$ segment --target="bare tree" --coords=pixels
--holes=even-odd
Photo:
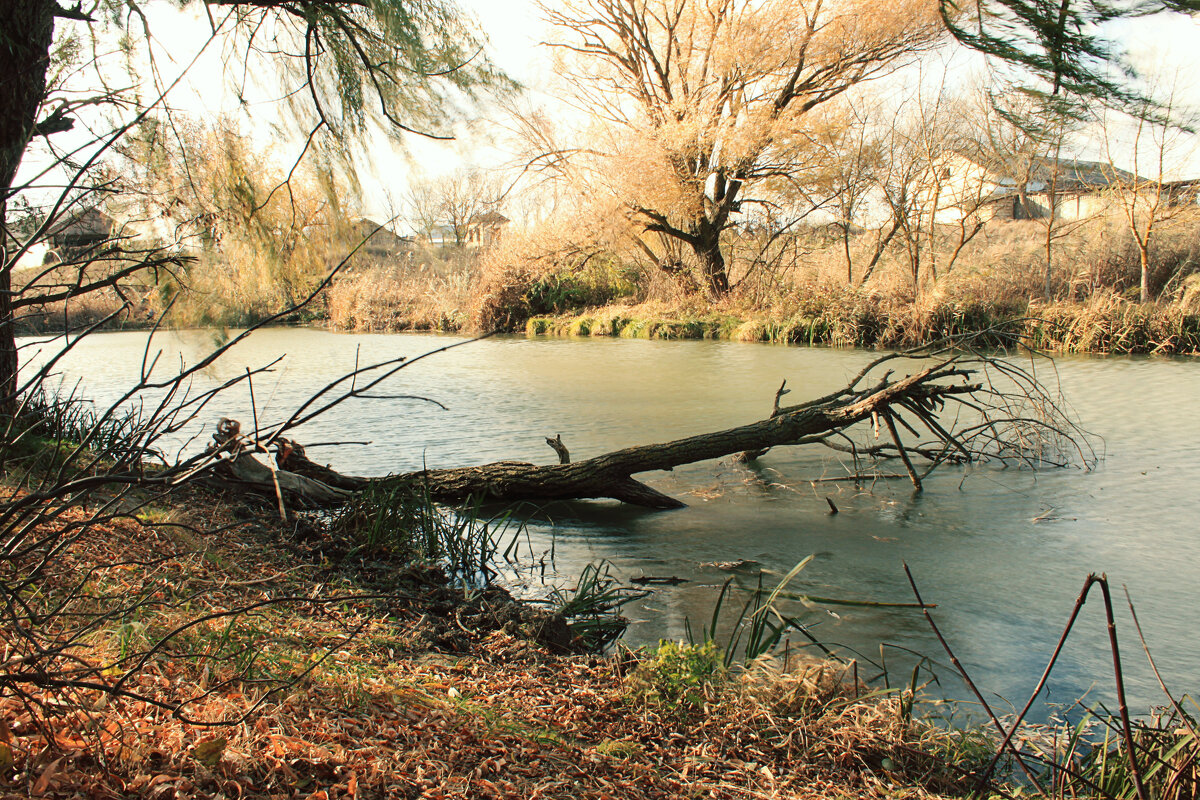
[[[1140,268],[1140,301],[1145,304],[1153,300],[1150,273],[1151,248],[1155,238],[1194,207],[1195,190],[1184,183],[1176,185],[1166,179],[1168,172],[1182,154],[1195,151],[1196,142],[1192,127],[1196,121],[1195,114],[1190,114],[1177,102],[1177,77],[1165,96],[1156,102],[1145,101],[1133,106],[1128,114],[1129,140],[1123,148],[1119,143],[1121,124],[1110,115],[1099,118],[1102,129],[1106,171],[1109,178],[1111,196],[1120,209],[1128,230],[1137,248]],[[1117,166],[1122,151],[1128,153],[1131,172]]]
[[[542,8],[565,37],[554,45],[572,57],[563,67],[575,103],[589,112],[602,132],[591,130],[588,147],[573,150],[589,163],[587,173],[592,190],[614,193],[641,232],[664,236],[682,245],[694,260],[701,286],[714,297],[727,293],[731,285],[721,239],[745,204],[761,200],[760,192],[769,181],[790,178],[810,162],[804,134],[811,112],[859,83],[890,72],[907,57],[934,45],[943,34],[936,4],[919,0],[902,0],[884,5],[856,0],[751,3],[744,0],[591,0]],[[679,266],[663,261],[663,268],[678,272]]]
[[[810,141],[815,167],[796,179],[803,200],[810,207],[819,207],[832,217],[832,225],[839,231],[846,271],[846,285],[854,285],[854,262],[851,245],[854,233],[861,225],[861,216],[870,204],[883,158],[883,144],[877,125],[867,114],[864,102],[851,102],[826,110]]]
[[[409,216],[418,232],[428,238],[437,227],[445,226],[453,237],[455,246],[460,247],[466,243],[473,226],[477,225],[484,214],[496,210],[501,198],[502,188],[496,175],[472,168],[431,179],[413,181],[406,199]]]

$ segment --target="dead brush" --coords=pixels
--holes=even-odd
[[[64,330],[82,330],[107,320],[106,324],[113,328],[146,324],[145,308],[135,308],[114,291],[97,291],[70,300],[31,306],[13,321],[21,334],[37,334],[60,333]]]
[[[979,733],[936,727],[904,713],[902,697],[864,691],[848,666],[811,658],[797,666],[794,656],[786,662],[778,657],[761,657],[731,682],[719,702],[721,709],[736,709],[742,720],[771,749],[785,753],[789,759],[839,774],[841,791],[883,783],[911,787],[939,795],[958,795],[986,765],[992,751],[981,745]]]
[[[431,268],[409,268],[373,267],[352,274],[334,283],[327,293],[327,320],[334,329],[373,332],[416,330],[458,331],[466,322],[465,309],[470,301],[474,279],[468,270],[442,274]]]
[[[1200,350],[1200,317],[1181,305],[1138,304],[1113,293],[1098,294],[1082,304],[1055,304],[1030,310],[1037,321],[1030,324],[1031,343],[1035,348],[1059,352],[1087,352],[1121,354],[1138,353],[1192,353]]]

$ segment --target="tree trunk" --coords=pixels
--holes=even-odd
[[[863,287],[870,278],[875,268],[886,250],[887,246],[901,227],[901,219],[894,216],[892,225],[887,234],[877,240],[872,257],[869,261],[858,284],[859,287]]]
[[[720,249],[719,234],[710,241],[703,239],[693,247],[695,254],[699,260],[704,280],[705,287],[712,297],[717,298],[725,296],[731,289],[724,257]]]
[[[8,224],[7,209],[19,165],[35,131],[38,111],[45,95],[53,31],[55,5],[47,0],[0,0],[0,109],[0,242],[3,246],[4,257],[0,269],[0,414],[9,414],[16,399],[18,358],[15,342],[11,266],[8,262],[13,246]]]
[[[853,286],[853,262],[851,254],[850,241],[850,223],[847,219],[840,224],[842,235],[843,252],[847,270],[847,287]]]
[[[1046,233],[1044,241],[1044,264],[1045,268],[1044,277],[1044,298],[1047,303],[1052,302],[1053,298],[1053,288],[1052,284],[1053,274],[1053,242],[1054,222],[1052,213],[1046,224]]]
[[[731,288],[724,256],[721,251],[721,236],[727,225],[730,215],[738,206],[737,198],[743,184],[741,180],[727,178],[722,171],[715,175],[711,204],[693,226],[693,234],[689,242],[701,266],[706,289],[712,297],[719,298],[728,294]]]
[[[1140,301],[1142,304],[1151,302],[1149,283],[1149,266],[1148,247],[1138,242],[1140,270]]]

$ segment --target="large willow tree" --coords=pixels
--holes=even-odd
[[[711,296],[724,295],[732,285],[721,242],[736,212],[763,199],[762,191],[772,182],[788,181],[809,166],[813,148],[805,147],[817,109],[861,82],[887,73],[916,53],[935,44],[944,34],[936,0],[660,0],[584,0],[542,6],[562,35],[556,45],[571,56],[565,60],[575,105],[590,113],[597,124],[583,153],[594,186],[614,195],[641,232],[668,243],[656,260],[669,272],[692,274]],[[667,253],[682,251],[690,263],[678,263]]]
[[[19,256],[75,208],[104,153],[148,113],[169,114],[169,104],[163,101],[171,79],[163,79],[154,63],[155,53],[149,18],[154,6],[200,6],[200,0],[92,0],[68,6],[55,0],[0,0],[0,222],[3,262],[0,266],[0,402],[7,408],[15,401],[17,361],[13,320],[23,307],[40,302],[13,285],[13,271]],[[346,150],[346,140],[377,121],[390,131],[444,136],[443,116],[447,96],[503,83],[503,79],[480,53],[481,42],[446,0],[208,0],[203,5],[214,37],[221,36],[227,65],[240,74],[281,81],[280,94],[291,98],[290,112],[300,114],[309,132],[305,148],[322,143]],[[18,183],[18,169],[36,143],[74,129],[76,138],[65,148],[49,148],[62,180]],[[33,231],[13,231],[10,216],[15,204],[30,205],[34,195],[38,204],[50,210]],[[53,296],[74,298],[113,282],[112,271],[98,278],[81,267],[78,276]],[[97,106],[108,111],[111,128],[95,133]],[[108,50],[123,54],[114,70],[113,62],[84,55]],[[80,126],[93,130],[88,145],[77,145]],[[188,63],[189,53],[169,53],[176,62]],[[70,70],[58,70],[65,60],[74,59]],[[82,112],[92,124],[77,125]],[[45,184],[58,183],[58,196]],[[88,40],[109,45],[88,48]]]

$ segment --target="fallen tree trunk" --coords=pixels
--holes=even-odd
[[[969,384],[947,385],[930,382],[967,374],[945,362],[893,383],[879,386],[867,396],[850,401],[809,404],[784,410],[767,419],[723,431],[697,435],[664,443],[635,446],[574,463],[539,465],[517,462],[502,462],[475,467],[419,471],[385,479],[395,485],[421,487],[437,501],[453,503],[472,498],[492,500],[529,500],[609,498],[640,506],[659,509],[680,508],[685,504],[634,479],[632,475],[655,470],[668,470],[685,464],[819,438],[871,417],[903,398],[926,404],[948,395],[970,393],[980,387]]]
[[[605,498],[654,509],[680,508],[686,504],[637,480],[634,475],[732,455],[753,459],[775,446],[818,442],[860,457],[899,457],[918,491],[922,483],[910,457],[921,457],[935,466],[946,460],[967,461],[985,457],[1031,463],[1047,459],[1048,441],[1057,438],[1079,448],[1071,433],[1077,432],[1030,373],[983,356],[949,357],[901,379],[876,368],[904,355],[895,354],[872,361],[845,389],[803,404],[780,408],[779,401],[786,390],[780,387],[771,417],[745,425],[656,444],[638,445],[573,463],[560,438],[548,439],[562,463],[541,465],[511,460],[464,468],[424,470],[379,478],[355,478],[311,462],[297,443],[280,438],[242,448],[235,464],[239,479],[249,484],[257,478],[260,490],[308,506],[328,506],[342,501],[353,492],[373,484],[422,492],[440,503]],[[885,432],[892,442],[861,447],[830,442],[853,425],[873,419],[875,439]],[[938,413],[951,399],[978,413],[972,424],[956,429],[937,420]],[[266,444],[276,447],[278,469],[245,464],[251,450],[261,451]],[[978,372],[995,365],[1018,390],[999,389],[989,380],[968,382]],[[1023,401],[1034,410],[1028,417],[1014,411]],[[922,426],[932,441],[920,442],[917,426]],[[901,440],[900,428],[907,430],[908,445]]]

